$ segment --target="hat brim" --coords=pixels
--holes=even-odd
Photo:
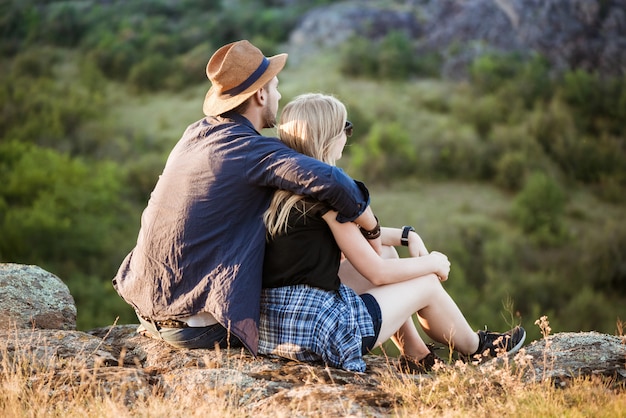
[[[234,96],[221,94],[212,86],[206,94],[203,106],[203,111],[206,116],[216,116],[224,113],[237,107],[261,88],[280,72],[285,66],[287,58],[287,54],[279,54],[268,58],[269,62],[269,66],[259,79],[248,88],[242,92]]]

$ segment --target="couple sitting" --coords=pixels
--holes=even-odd
[[[180,348],[246,347],[254,354],[278,355],[304,361],[322,361],[332,366],[357,371],[366,370],[362,355],[392,337],[413,371],[429,371],[436,358],[417,332],[411,316],[416,313],[421,327],[429,337],[466,355],[481,354],[495,355],[498,349],[511,353],[522,347],[526,332],[519,326],[503,334],[472,330],[440,282],[447,280],[450,267],[447,257],[437,251],[429,252],[413,228],[381,228],[370,207],[368,189],[335,166],[353,129],[343,104],[329,95],[309,94],[298,97],[284,108],[278,130],[280,139],[263,136],[259,131],[275,126],[280,95],[277,75],[286,63],[286,53],[266,58],[258,48],[243,40],[219,48],[207,64],[207,75],[212,83],[203,107],[206,117],[190,125],[172,151],[141,218],[141,227],[135,248],[127,255],[112,282],[116,290],[137,311],[141,332]],[[407,245],[411,257],[399,258],[394,246]]]

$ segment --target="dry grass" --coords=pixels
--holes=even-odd
[[[8,349],[6,344],[0,344],[0,416],[8,418],[27,417],[105,417],[109,418],[134,417],[178,417],[325,416],[322,405],[328,402],[346,402],[345,399],[333,399],[313,397],[294,399],[278,396],[260,402],[262,411],[239,405],[246,396],[245,391],[225,379],[211,388],[200,385],[167,395],[159,392],[158,385],[150,385],[138,375],[128,374],[120,385],[120,375],[115,375],[114,380],[106,380],[112,368],[98,367],[87,368],[79,359],[50,360],[47,364],[39,364],[22,354]],[[480,367],[460,362],[440,368],[434,375],[422,376],[397,375],[390,364],[388,371],[379,372],[380,391],[394,401],[388,415],[402,417],[474,417],[495,416],[518,417],[626,417],[626,398],[623,385],[602,377],[577,378],[564,385],[556,385],[551,381],[535,382],[529,381],[526,371],[532,368],[522,349],[514,361]],[[550,332],[549,322],[543,317],[536,322],[546,338]],[[345,405],[346,416],[355,416],[353,405]],[[238,365],[226,360],[230,369]]]
[[[422,379],[418,381],[390,379],[384,383],[401,398],[401,406],[394,411],[396,416],[480,417],[495,416],[520,417],[626,417],[626,398],[623,392],[613,387],[611,382],[600,378],[577,378],[564,388],[555,387],[551,382],[529,383],[525,382],[521,375],[521,366],[516,369],[492,367],[485,369],[479,369],[467,364],[459,362],[447,370],[439,373],[436,379]]]

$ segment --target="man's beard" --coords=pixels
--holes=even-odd
[[[276,115],[271,112],[268,106],[265,106],[263,110],[263,128],[274,128],[277,124],[277,122]]]

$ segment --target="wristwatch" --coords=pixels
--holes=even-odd
[[[408,236],[409,238],[409,232],[414,231],[416,230],[411,226],[404,226],[402,227],[401,244],[403,246],[407,246],[409,245],[409,241]]]

